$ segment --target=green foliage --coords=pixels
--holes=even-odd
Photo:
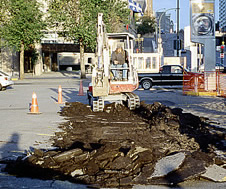
[[[1,22],[2,25],[0,29],[0,36],[2,37],[9,47],[13,47],[15,50],[19,51],[20,49],[21,43],[23,43],[25,48],[25,50],[29,48],[29,45],[36,43],[34,42],[39,42],[43,34],[42,30],[45,29],[45,23],[42,18],[43,14],[40,10],[40,4],[35,0],[3,0],[7,3],[3,4],[2,5],[2,9],[4,9],[7,14],[7,21],[3,22]]]
[[[154,17],[144,16],[141,19],[141,24],[137,25],[137,33],[141,34],[142,35],[143,35],[147,33],[152,33],[156,30],[155,29],[156,24],[155,19]]]
[[[1,0],[0,3],[0,26],[7,21],[7,10],[6,12],[7,8],[6,10],[7,4],[7,0]]]
[[[73,40],[76,43],[81,42],[85,46],[95,49],[96,44],[97,24],[98,13],[104,13],[104,22],[106,25],[108,32],[114,32],[119,27],[124,25],[128,20],[129,14],[129,10],[127,7],[127,2],[123,2],[122,0],[52,0],[49,10],[50,15],[49,19],[50,25],[54,27],[57,23],[59,29],[60,29],[64,32],[60,33],[69,40]]]
[[[36,49],[32,49],[31,58],[31,62],[34,66],[37,62],[39,54]]]

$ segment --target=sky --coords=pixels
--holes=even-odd
[[[190,13],[189,0],[179,0],[180,14],[179,21],[179,25],[180,29],[185,29],[183,28],[190,25]],[[164,11],[164,7],[165,9],[166,10],[172,8],[177,8],[177,0],[153,0],[153,10],[156,12]],[[215,22],[219,20],[219,0],[215,0]],[[171,18],[174,22],[175,23],[174,28],[176,28],[176,10],[167,11],[167,14],[171,14]]]

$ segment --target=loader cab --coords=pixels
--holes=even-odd
[[[109,33],[107,34],[108,38],[109,50],[110,70],[110,73],[112,82],[117,82],[122,81],[122,71],[123,73],[126,69],[126,81],[131,80],[133,77],[132,72],[133,74],[132,68],[133,70],[133,46],[134,46],[133,42],[135,38],[134,36],[128,33]],[[114,64],[112,60],[112,56],[116,50],[119,46],[122,47],[123,50],[125,55],[125,62],[127,66],[127,67],[118,68],[117,66],[111,66]],[[119,78],[115,79],[115,73],[117,72],[119,76]]]
[[[117,48],[117,45],[121,45],[124,49],[125,50],[130,54],[134,53],[133,52],[133,46],[134,46],[133,42],[135,38],[132,34],[126,33],[109,33],[107,34],[108,38],[109,50],[111,53]]]

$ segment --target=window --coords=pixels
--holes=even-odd
[[[142,69],[142,65],[144,60],[143,57],[138,57],[138,69]]]
[[[138,68],[137,61],[137,57],[136,59],[134,56],[133,61],[135,68]]]
[[[146,69],[151,69],[151,61],[150,57],[147,57],[146,60]]]
[[[88,59],[88,63],[90,63],[91,65],[92,61],[92,58],[89,57]]]
[[[178,66],[171,66],[171,73],[183,73],[182,69]]]
[[[155,69],[157,68],[157,59],[158,58],[154,57],[152,59],[152,68]]]
[[[163,73],[171,74],[169,73],[171,73],[170,66],[164,66],[162,72]]]

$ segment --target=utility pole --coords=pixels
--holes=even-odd
[[[179,34],[179,0],[177,0],[177,57],[179,57],[179,51],[181,44],[180,45]]]

